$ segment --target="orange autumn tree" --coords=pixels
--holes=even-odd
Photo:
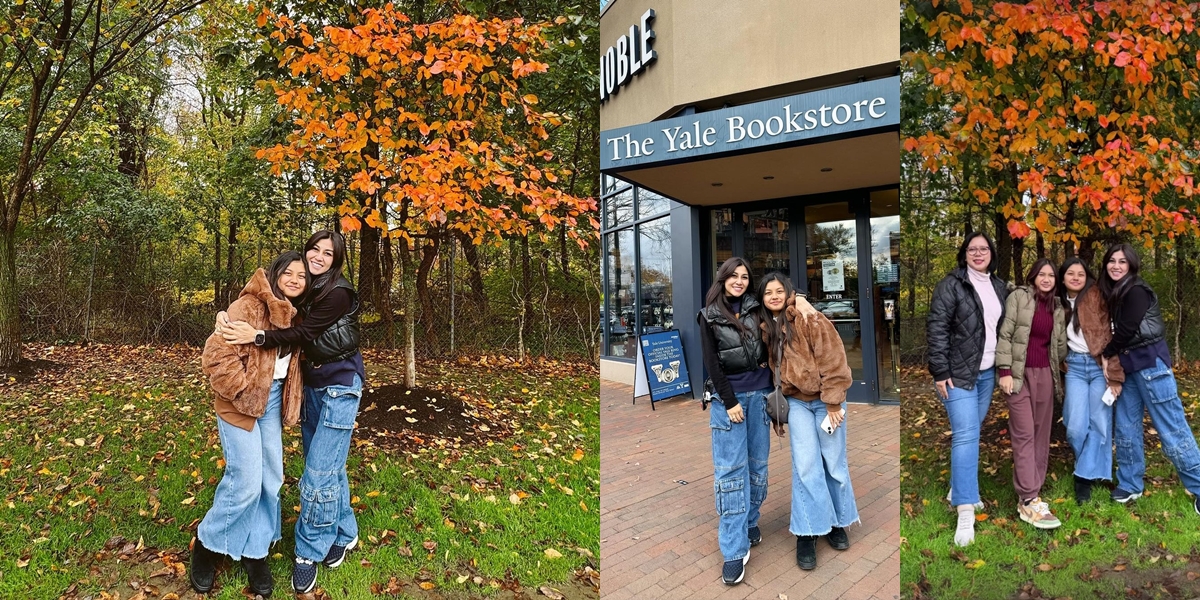
[[[467,233],[476,244],[537,232],[543,235],[566,221],[570,237],[586,248],[586,239],[575,226],[584,217],[595,230],[595,199],[569,196],[555,186],[570,172],[558,164],[547,143],[550,129],[561,124],[562,116],[537,109],[538,97],[521,93],[520,80],[548,69],[537,57],[548,45],[542,34],[548,24],[526,24],[520,19],[480,19],[463,15],[430,24],[414,24],[391,5],[361,11],[354,26],[315,29],[264,9],[257,19],[281,49],[279,67],[291,75],[266,82],[290,116],[294,129],[285,142],[257,153],[273,164],[273,173],[300,172],[322,182],[312,191],[317,201],[337,203],[345,230],[356,230],[361,222],[408,242],[432,228],[443,227]],[[395,221],[384,214],[389,206]]]
[[[905,53],[903,59],[911,74],[927,81],[926,101],[947,107],[949,118],[944,127],[905,139],[905,150],[920,153],[928,170],[953,172],[965,199],[996,211],[1006,227],[997,232],[1019,240],[1034,232],[1090,257],[1093,242],[1112,239],[1118,229],[1144,240],[1197,233],[1195,165],[1200,152],[1195,136],[1200,88],[1200,46],[1194,5],[1171,1],[1125,1],[1082,3],[1042,0],[1021,4],[1003,2],[974,5],[967,0],[943,6],[936,0],[931,4],[905,6],[905,19],[928,35],[927,43]]]
[[[462,233],[475,244],[546,234],[560,227],[583,248],[598,229],[596,200],[563,193],[557,186],[570,175],[550,150],[550,131],[562,123],[562,116],[539,108],[539,99],[522,88],[522,80],[548,70],[537,57],[548,48],[548,23],[526,23],[521,19],[479,19],[465,14],[427,24],[416,24],[390,4],[357,12],[349,26],[315,27],[263,8],[257,21],[278,53],[280,76],[264,82],[276,95],[293,127],[285,142],[259,151],[258,156],[271,162],[274,174],[297,174],[316,184],[312,193],[318,202],[336,204],[345,231],[367,226],[363,233],[364,258],[372,235],[401,240],[410,248],[434,249],[433,239],[448,232]],[[406,267],[404,293],[407,355],[406,384],[415,386],[413,269]],[[381,311],[389,324],[392,313],[384,290]]]

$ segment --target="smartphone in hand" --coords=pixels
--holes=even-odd
[[[832,425],[828,413],[820,425],[821,429],[828,434],[832,435],[835,429]],[[843,406],[843,408],[839,409],[844,420],[845,413],[845,409]]]

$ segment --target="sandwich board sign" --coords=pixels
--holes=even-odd
[[[691,391],[690,380],[678,330],[673,330],[641,335],[638,340],[637,371],[634,388],[634,397],[647,394],[651,396],[652,404],[660,400],[685,394]]]

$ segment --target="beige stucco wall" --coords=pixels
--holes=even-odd
[[[601,52],[608,50],[650,7],[656,11],[654,48],[659,58],[600,107],[601,128],[605,130],[646,122],[675,113],[681,107],[718,108],[724,103],[737,104],[790,93],[853,82],[859,75],[871,78],[895,74],[899,59],[899,4],[893,0],[614,0],[601,15]]]

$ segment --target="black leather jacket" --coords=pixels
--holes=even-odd
[[[986,338],[982,304],[965,268],[958,268],[940,281],[934,291],[927,320],[928,368],[935,381],[951,379],[955,388],[973,389],[979,374]],[[1008,285],[994,274],[989,277],[1001,305],[1001,322],[1008,293]]]
[[[336,362],[350,358],[358,352],[360,336],[358,315],[360,306],[355,289],[344,277],[339,277],[333,285],[348,290],[351,296],[351,309],[315,339],[303,345],[305,360],[315,366]]]
[[[746,329],[746,333],[741,333],[734,324],[727,319],[716,306],[705,307],[700,313],[700,317],[709,325],[715,341],[718,359],[724,374],[735,374],[758,369],[759,365],[766,362],[766,350],[761,338],[758,313],[759,301],[747,293],[742,299],[739,319]]]

